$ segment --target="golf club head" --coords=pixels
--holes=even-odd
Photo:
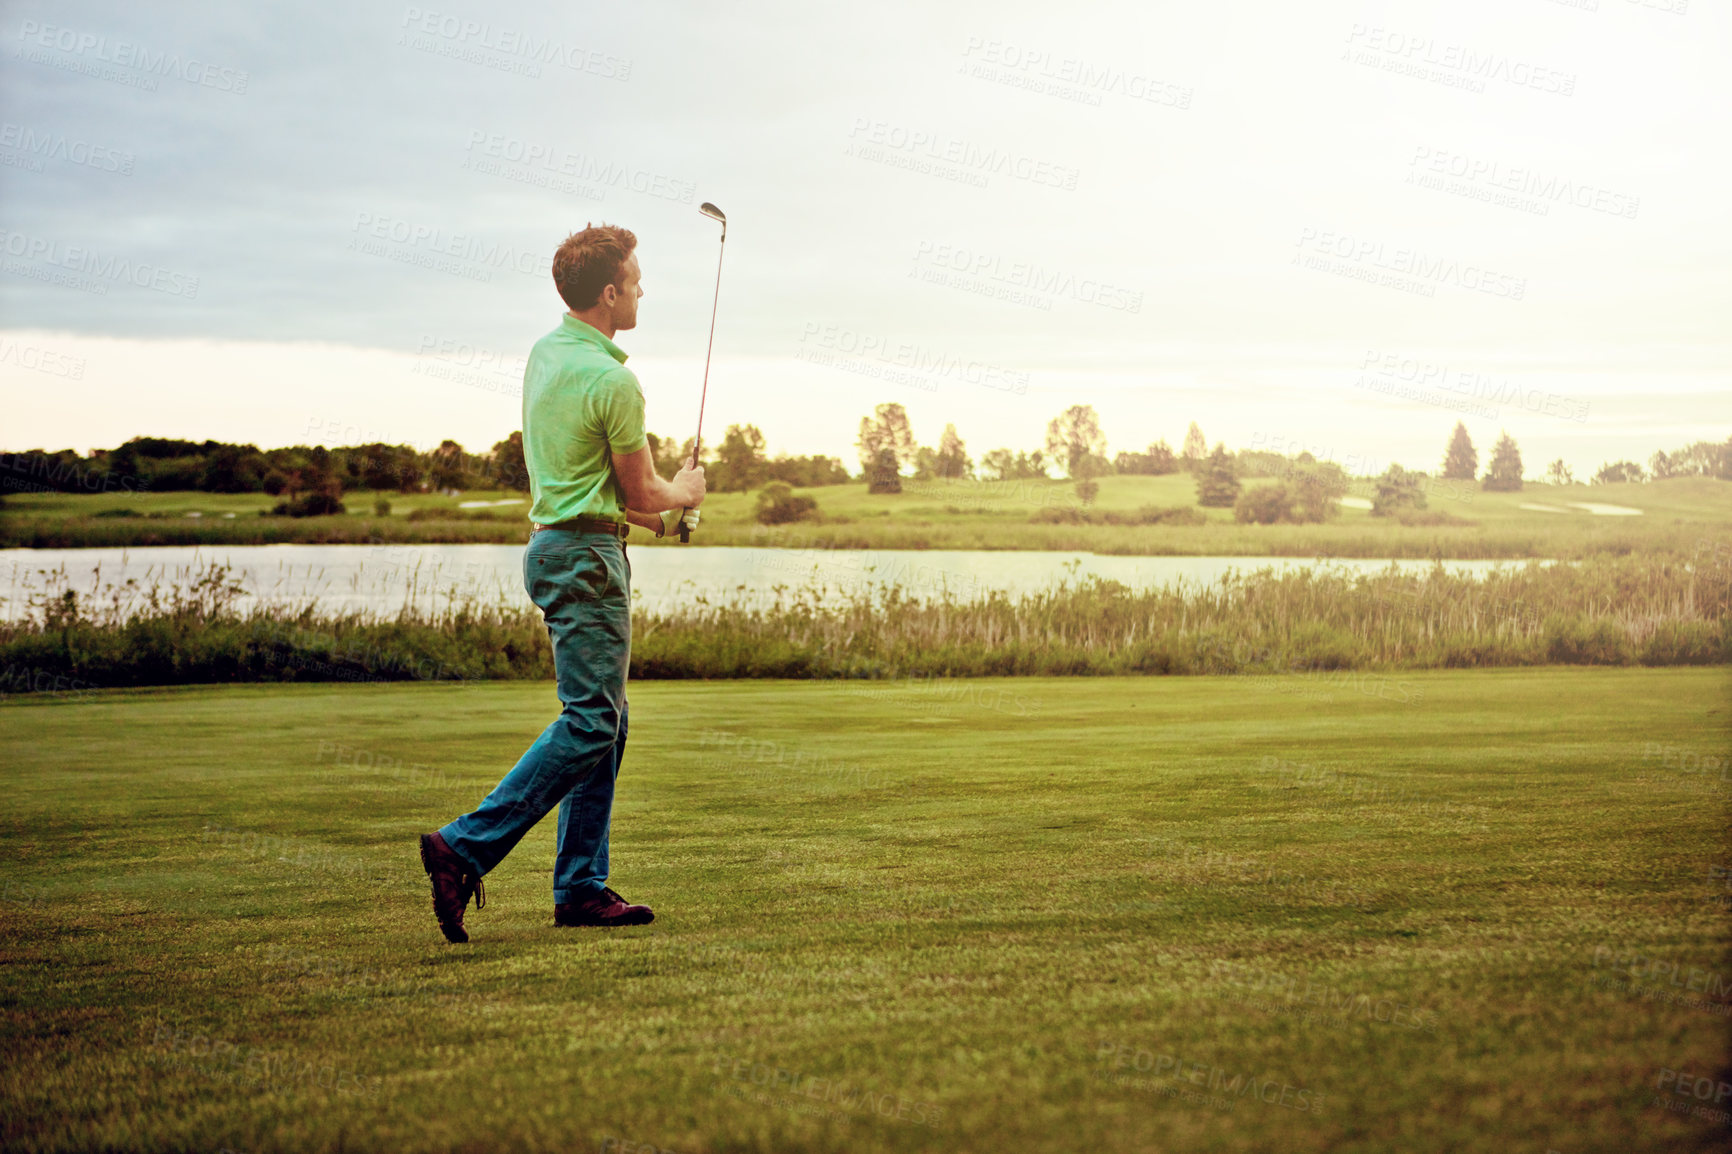
[[[725,215],[714,203],[704,202],[700,207],[700,213],[721,223],[723,239],[725,237],[727,220]]]

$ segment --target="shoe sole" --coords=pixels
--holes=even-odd
[[[639,920],[624,920],[605,922],[562,922],[556,919],[555,924],[556,928],[600,928],[607,929],[631,927],[651,924],[655,920],[653,912],[649,917]]]
[[[447,926],[445,922],[439,921],[439,926],[446,939],[450,942],[458,944],[466,943],[470,940],[462,925]],[[431,884],[432,867],[428,857],[431,844],[431,835],[422,834],[419,841],[421,862]]]

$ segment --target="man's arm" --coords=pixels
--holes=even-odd
[[[628,521],[650,528],[660,527],[660,512],[672,509],[699,507],[706,494],[704,468],[689,459],[671,481],[665,481],[656,473],[650,448],[646,446],[630,454],[612,453],[614,473],[625,491]],[[633,518],[633,513],[643,516],[645,520]]]

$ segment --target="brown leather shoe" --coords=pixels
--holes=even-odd
[[[485,906],[485,894],[481,879],[467,862],[453,851],[438,832],[420,836],[421,861],[432,883],[434,912],[446,940],[456,943],[468,942],[469,938],[463,923],[465,911],[471,895],[475,896],[477,910]]]
[[[555,904],[555,925],[566,927],[594,926],[607,928],[648,924],[654,921],[654,913],[649,906],[629,904],[612,889],[604,887],[600,895],[586,902]]]

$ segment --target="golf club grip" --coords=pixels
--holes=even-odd
[[[679,538],[682,544],[689,543],[690,533],[690,528],[684,520],[684,513],[690,510],[682,509],[681,519],[679,523]]]

